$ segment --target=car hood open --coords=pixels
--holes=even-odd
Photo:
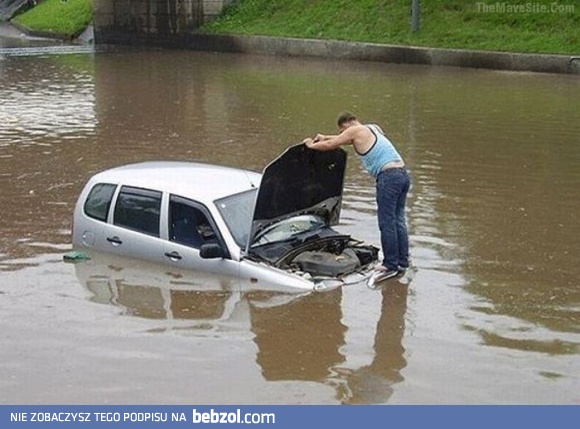
[[[328,226],[337,224],[339,220],[347,155],[345,151],[339,148],[331,151],[317,151],[308,148],[303,144],[299,144],[290,147],[264,169],[256,201],[247,250],[251,247],[259,234],[271,225],[282,220],[298,215],[307,214],[314,214],[322,217]]]

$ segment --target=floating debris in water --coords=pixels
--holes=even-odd
[[[74,262],[86,260],[89,260],[90,258],[86,253],[77,251],[71,251],[66,253],[63,257],[63,258],[65,262]]]

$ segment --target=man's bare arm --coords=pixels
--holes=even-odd
[[[353,144],[353,140],[356,134],[357,130],[353,127],[348,129],[338,135],[332,136],[326,136],[330,138],[322,140],[317,140],[309,138],[303,140],[307,147],[317,150],[324,151],[334,150],[335,149],[342,145]]]
[[[319,141],[328,140],[336,137],[339,135],[325,135],[318,133],[314,139],[315,142]]]

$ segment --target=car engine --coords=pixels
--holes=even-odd
[[[253,252],[254,257],[266,261],[278,267],[286,270],[307,272],[314,277],[340,277],[354,272],[376,261],[378,257],[378,249],[371,245],[364,245],[348,236],[334,233],[336,235],[310,240],[306,240],[300,245],[285,243],[277,243],[261,246]]]

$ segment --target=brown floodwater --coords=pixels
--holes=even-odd
[[[93,52],[80,48],[0,48],[0,403],[5,404],[500,404],[580,404],[580,192],[580,79],[575,76],[502,72],[359,62],[157,50]],[[95,172],[115,165],[154,159],[195,160],[257,170],[304,136],[335,131],[335,116],[344,109],[356,111],[365,121],[379,122],[404,155],[414,181],[407,205],[414,276],[373,291],[362,284],[300,298],[207,287],[205,277],[140,262],[97,255],[88,262],[64,263],[63,254],[70,250],[73,205],[86,180]],[[350,149],[340,230],[378,245],[373,184]]]

